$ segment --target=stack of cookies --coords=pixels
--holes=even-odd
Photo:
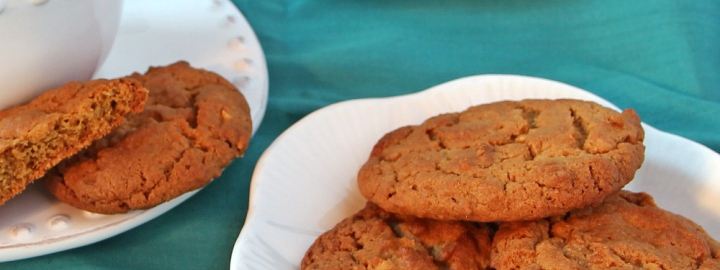
[[[248,105],[242,94],[230,83],[215,73],[193,68],[187,62],[179,62],[168,66],[151,68],[144,74],[134,74],[120,79],[70,83],[57,89],[50,90],[29,103],[0,112],[0,205],[20,193],[32,181],[44,177],[48,190],[60,200],[81,209],[105,214],[120,213],[135,209],[146,209],[203,186],[219,175],[233,159],[242,155],[247,148],[252,129]]]
[[[644,160],[644,133],[638,116],[631,109],[620,113],[591,102],[575,100],[526,100],[500,102],[472,107],[462,112],[439,115],[416,126],[403,127],[386,134],[374,147],[368,160],[358,173],[359,190],[369,201],[364,209],[340,222],[336,227],[321,235],[308,250],[301,264],[302,269],[619,269],[720,269],[720,245],[692,221],[658,208],[648,194],[621,190],[634,176]]]

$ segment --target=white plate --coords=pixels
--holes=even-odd
[[[438,113],[461,111],[472,105],[503,100],[516,100],[528,98],[570,98],[590,100],[615,108],[612,104],[590,93],[572,86],[544,79],[507,75],[485,75],[458,79],[415,94],[390,98],[357,100],[338,103],[312,113],[288,129],[267,149],[258,162],[252,179],[249,209],[246,222],[235,245],[231,262],[231,269],[297,269],[305,251],[318,235],[361,208],[365,204],[356,187],[356,173],[369,155],[371,148],[383,134],[401,126],[420,123],[425,119]],[[644,125],[646,132],[646,160],[628,189],[648,192],[655,197],[660,206],[688,217],[705,227],[713,237],[720,237],[720,156],[711,150],[695,142]]]
[[[209,69],[219,73],[238,86],[249,102],[254,129],[258,127],[264,115],[268,92],[268,77],[264,55],[253,31],[241,13],[227,0],[200,1],[194,0],[156,0],[152,1],[126,0],[119,32],[114,47],[104,65],[98,71],[95,77],[115,77],[129,74],[134,71],[144,72],[150,65],[164,65],[183,59],[195,66]],[[78,210],[55,200],[38,185],[34,185],[21,195],[0,207],[0,262],[21,259],[55,252],[93,243],[126,231],[146,222],[166,212],[196,193],[188,193],[173,200],[146,211],[137,211],[120,215],[97,215]]]

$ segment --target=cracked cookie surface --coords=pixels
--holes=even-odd
[[[493,241],[491,264],[497,270],[511,269],[708,269],[720,269],[720,245],[706,234],[702,228],[689,220],[658,208],[651,197],[644,193],[636,193],[621,191],[616,195],[609,197],[599,206],[573,211],[564,216],[528,222],[501,223]]]
[[[602,201],[605,197],[619,190],[634,177],[644,158],[643,131],[639,118],[633,110],[626,110],[620,113],[591,102],[575,100],[525,100],[499,102],[475,106],[459,113],[444,114],[429,119],[420,125],[403,127],[386,134],[374,147],[368,161],[363,166],[358,174],[359,189],[365,197],[389,212],[443,220],[467,220],[484,222],[530,220],[561,214]]]
[[[145,75],[135,74],[130,77],[142,82],[149,91],[149,97],[143,112],[128,118],[127,122],[74,158],[63,163],[47,177],[47,187],[58,199],[78,208],[101,213],[120,213],[135,209],[143,209],[151,207],[203,186],[220,175],[224,167],[246,150],[252,129],[248,105],[243,97],[234,86],[218,75],[207,71],[192,68],[186,62],[180,62],[164,67],[150,68]]]
[[[398,269],[443,269],[454,270],[477,269],[488,269],[491,240],[491,232],[488,226],[478,223],[451,221],[438,221],[393,215],[384,211],[371,203],[368,203],[365,208],[354,215],[342,221],[331,230],[321,235],[308,250],[300,267],[305,270],[342,269],[362,270],[367,269],[387,270]]]

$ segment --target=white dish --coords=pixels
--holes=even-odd
[[[185,0],[158,0],[152,1],[126,0],[120,27],[113,49],[105,63],[98,71],[95,77],[113,77],[127,75],[134,71],[144,72],[150,65],[164,65],[183,59],[196,66],[216,71],[238,86],[249,102],[255,131],[263,119],[268,93],[268,77],[264,55],[256,37],[246,20],[230,1],[222,0],[205,1]],[[56,201],[39,186],[35,184],[18,197],[0,207],[0,262],[26,258],[64,250],[96,242],[126,231],[146,222],[168,211],[194,194],[190,193],[146,211],[137,211],[120,215],[98,215],[82,211]]]
[[[232,253],[231,269],[297,269],[305,251],[318,235],[331,228],[342,219],[361,209],[365,201],[356,189],[356,173],[369,155],[371,148],[382,135],[401,126],[420,123],[425,119],[438,113],[461,111],[472,105],[503,100],[516,100],[528,98],[571,98],[589,100],[618,109],[610,103],[588,92],[562,83],[536,78],[507,75],[485,75],[458,79],[415,94],[390,98],[354,100],[331,105],[310,114],[283,133],[263,154],[256,166],[252,180],[248,216]],[[720,155],[695,142],[644,125],[646,132],[646,160],[628,189],[648,192],[655,197],[659,205],[671,211],[687,216],[703,226],[716,238],[720,237]]]

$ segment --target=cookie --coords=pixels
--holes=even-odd
[[[27,104],[0,111],[0,205],[23,191],[28,184],[41,177],[50,169],[64,159],[76,153],[110,132],[112,128],[118,126],[129,113],[140,111],[147,97],[147,91],[136,81],[128,79],[118,80],[97,80],[85,82],[72,82],[58,88],[47,91]]]
[[[371,203],[368,203],[365,208],[354,215],[342,221],[331,230],[323,234],[312,244],[301,263],[301,269],[313,270],[334,269],[381,269],[385,270],[400,269],[416,269],[420,270],[443,269],[453,270],[476,269],[488,269],[491,243],[490,228],[484,224],[452,221],[439,221],[394,215],[384,211]]]
[[[651,197],[644,193],[636,193],[621,191],[598,206],[574,211],[563,216],[528,222],[501,223],[494,239],[492,250],[492,266],[499,270],[508,269],[720,269],[720,245],[708,236],[703,229],[689,220],[658,208]]]
[[[633,110],[626,110],[620,113],[591,102],[575,100],[525,100],[500,102],[475,106],[459,113],[444,114],[429,119],[419,125],[399,128],[384,136],[374,147],[368,160],[358,173],[359,190],[366,198],[389,212],[443,220],[467,220],[483,222],[528,220],[557,215],[602,201],[607,196],[619,190],[634,177],[644,158],[643,131],[639,118]]]
[[[120,213],[135,209],[146,209],[203,186],[220,175],[223,169],[235,158],[243,154],[247,147],[252,128],[248,105],[242,94],[231,84],[215,73],[190,67],[187,62],[179,62],[169,66],[150,68],[145,75],[135,74],[130,77],[142,82],[149,91],[149,97],[143,112],[128,118],[127,122],[80,154],[73,159],[63,163],[47,177],[47,187],[58,199],[75,207],[98,213]]]

